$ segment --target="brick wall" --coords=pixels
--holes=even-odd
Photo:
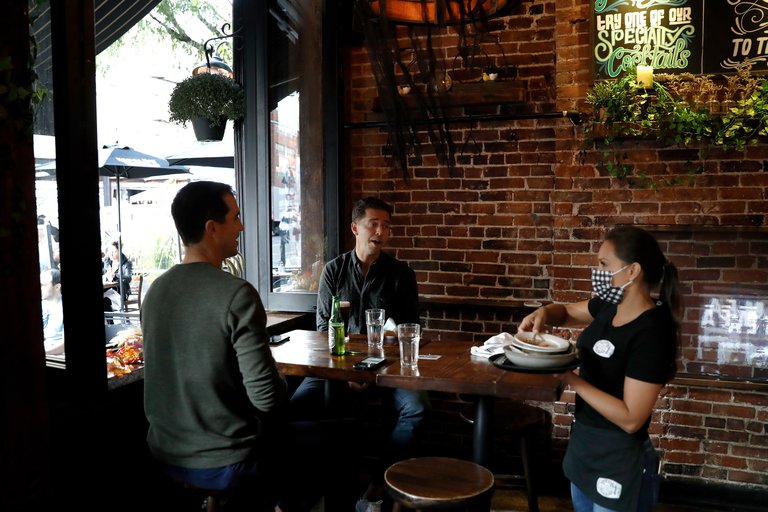
[[[346,195],[352,199],[373,193],[395,204],[393,252],[416,270],[421,294],[438,298],[463,299],[465,306],[430,304],[422,311],[426,337],[453,333],[479,340],[503,330],[512,331],[524,313],[523,302],[533,300],[569,302],[589,297],[589,270],[606,229],[621,222],[649,226],[733,226],[765,229],[768,212],[768,145],[760,144],[739,152],[712,152],[703,162],[705,170],[693,183],[655,191],[633,188],[602,173],[603,150],[585,150],[583,129],[564,119],[487,120],[448,126],[461,151],[455,169],[440,165],[426,143],[422,159],[412,159],[408,183],[398,171],[391,171],[386,130],[358,125],[345,132]],[[764,389],[704,381],[693,385],[684,381],[669,386],[657,403],[652,429],[654,441],[664,454],[664,472],[669,479],[768,489],[766,462],[768,458],[768,401]],[[498,22],[501,45],[527,87],[527,103],[493,110],[498,114],[569,111],[588,111],[583,98],[592,82],[589,63],[589,2],[572,0],[530,0]],[[608,152],[657,176],[684,172],[689,161],[700,161],[708,148],[663,148],[650,141],[623,141]],[[383,119],[371,109],[377,94],[365,48],[349,49],[347,83],[349,93],[345,116],[349,124]],[[573,395],[567,391],[560,403],[538,404],[552,414],[552,444],[561,450],[568,436]],[[767,266],[759,251],[749,264],[756,282],[765,291]],[[449,27],[438,40],[447,46],[441,54],[452,60],[456,39]],[[453,409],[449,400],[439,408],[443,419]],[[698,338],[692,333],[687,342],[695,348]],[[509,309],[487,306],[507,302]],[[489,113],[488,106],[468,113]]]

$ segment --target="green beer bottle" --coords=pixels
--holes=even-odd
[[[332,355],[344,355],[346,350],[345,335],[345,327],[340,308],[340,300],[338,296],[334,296],[333,299],[331,316],[329,322],[328,338],[329,342],[329,350]]]

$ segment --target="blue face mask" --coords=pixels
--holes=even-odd
[[[611,272],[606,270],[592,269],[592,284],[595,295],[604,301],[613,304],[619,304],[623,296],[624,289],[631,284],[633,280],[629,281],[621,287],[616,287],[612,286],[612,277],[629,267],[629,264],[614,272]]]

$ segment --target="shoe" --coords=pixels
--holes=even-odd
[[[384,500],[380,500],[373,502],[369,501],[365,499],[359,499],[356,503],[355,512],[381,512],[381,507]]]

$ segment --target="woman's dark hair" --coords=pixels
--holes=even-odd
[[[206,221],[211,220],[222,224],[229,209],[224,197],[228,194],[234,195],[234,191],[229,185],[221,183],[208,181],[199,181],[186,184],[176,195],[171,206],[171,211],[177,231],[184,245],[189,245],[197,243],[202,239]]]
[[[675,322],[676,339],[679,339],[680,329],[679,320],[682,308],[682,300],[679,288],[678,272],[674,264],[666,259],[656,239],[648,232],[640,228],[632,226],[621,226],[613,229],[606,235],[606,241],[612,242],[617,257],[627,264],[637,262],[643,270],[644,281],[650,289],[661,283],[659,294],[659,298],[669,309]],[[672,369],[670,378],[674,376],[676,370]]]
[[[371,209],[387,211],[391,219],[393,212],[393,207],[386,202],[376,197],[367,197],[357,201],[353,207],[352,212],[352,222],[356,222],[365,217],[367,209]]]
[[[118,260],[122,263],[124,259],[127,259],[127,255],[126,257],[120,250],[121,249],[120,245],[122,245],[116,240],[114,240],[109,243],[109,245],[115,247],[116,250],[117,248],[118,254]]]

